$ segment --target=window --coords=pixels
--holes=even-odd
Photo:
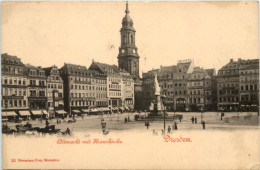
[[[9,79],[9,84],[12,84],[12,79]]]
[[[244,89],[242,85],[241,87],[241,91],[245,90]]]

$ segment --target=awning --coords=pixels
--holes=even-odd
[[[72,112],[77,113],[82,113],[78,110],[72,110]]]
[[[115,110],[120,110],[116,107],[112,108]]]
[[[96,108],[100,111],[109,111],[111,110],[107,107],[102,107],[100,108]]]
[[[59,114],[64,115],[62,114],[67,114],[67,112],[63,110],[57,110],[56,113]]]
[[[120,110],[123,111],[125,110],[124,107],[119,107]]]
[[[257,105],[253,105],[255,104],[251,105],[251,107],[257,107]]]
[[[17,114],[13,111],[5,111],[3,112],[2,110],[2,116],[17,116]]]
[[[131,110],[127,107],[125,107],[126,110]]]
[[[43,114],[48,115],[48,112],[46,110],[42,110]]]
[[[100,111],[95,108],[93,108],[89,110],[91,111],[89,112],[98,112]]]
[[[35,111],[31,111],[33,115],[42,115],[43,114],[41,110],[33,110]]]
[[[89,109],[83,109],[81,110],[85,113],[88,113],[89,111]]]
[[[31,115],[29,111],[19,111],[20,115],[23,116],[30,116]]]

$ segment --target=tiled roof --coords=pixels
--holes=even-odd
[[[119,72],[119,70],[117,66],[115,65],[111,65],[103,63],[95,62],[91,63],[95,65],[102,71],[102,72],[110,75],[120,75]]]
[[[13,56],[6,53],[2,54],[1,55],[1,64],[14,64],[15,65],[16,64],[24,66],[24,65],[21,61],[21,59],[16,56]]]

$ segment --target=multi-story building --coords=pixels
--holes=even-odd
[[[240,91],[239,95],[240,103],[240,109],[244,111],[248,110],[252,110],[256,111],[258,110],[259,102],[259,59],[254,59],[252,60],[240,60],[239,71],[239,83]]]
[[[97,108],[108,107],[107,89],[107,82],[106,75],[103,73],[99,72],[95,70],[90,70],[93,74],[95,78],[95,82],[96,96],[95,95],[96,100],[96,104]]]
[[[233,61],[233,59],[230,59],[230,62],[224,66],[218,71],[217,80],[217,94],[218,108],[219,110],[234,111],[238,111],[239,109],[239,96],[240,98],[239,90],[240,92],[239,83],[239,67],[241,59],[237,61]]]
[[[182,61],[178,61],[177,65],[169,66],[165,67],[161,66],[160,69],[148,71],[148,73],[144,73],[143,76],[143,91],[145,110],[148,109],[150,104],[153,99],[154,95],[154,73],[158,73],[158,81],[161,88],[161,94],[163,98],[164,105],[165,105],[167,110],[169,111],[173,111],[175,110],[180,111],[184,111],[188,109],[188,103],[187,84],[188,74],[192,72],[194,67],[193,61],[189,60],[180,60]]]
[[[134,81],[131,76],[130,73],[129,73],[124,70],[120,70],[120,74],[122,78],[122,97],[123,105],[126,110],[133,110],[134,108]]]
[[[45,71],[40,67],[36,67],[29,64],[27,64],[25,65],[26,69],[28,78],[28,92],[29,94],[28,99],[28,103],[30,110],[45,110],[47,109],[47,105],[46,86],[46,82],[47,76],[46,78]]]
[[[155,100],[155,91],[154,82],[155,74],[157,74],[158,76],[159,70],[160,69],[154,69],[147,72],[148,73],[143,73],[143,79],[142,88],[143,104],[143,110],[149,110],[149,108],[151,104],[152,101]]]
[[[71,64],[65,63],[63,67],[60,69],[60,73],[64,83],[64,106],[65,110],[71,114],[77,114],[83,112],[87,113],[89,108],[93,108],[96,107],[95,94],[96,90],[95,89],[95,78],[92,72],[88,70],[85,66]]]
[[[193,111],[212,110],[216,109],[216,88],[215,73],[215,69],[204,69],[199,67],[195,67],[193,71],[189,75],[188,77],[187,90],[189,97],[188,103],[189,105],[189,110]]]
[[[12,56],[5,53],[6,54],[1,54],[1,63],[2,75],[1,79],[2,85],[2,114],[5,115],[11,115],[15,116],[16,114],[14,111],[29,110],[28,103],[27,81],[27,76],[25,67],[20,58],[16,57],[17,56]],[[26,112],[29,113],[28,111]]]
[[[54,114],[56,110],[62,110],[64,109],[64,105],[63,96],[64,98],[63,91],[63,81],[61,77],[57,66],[54,65],[54,66],[46,68],[43,68],[47,77],[47,105],[48,111],[51,117],[53,117],[56,115]]]
[[[122,105],[122,79],[119,70],[116,65],[110,65],[97,62],[94,62],[94,60],[89,68],[91,70],[95,70],[107,76],[107,89],[108,105],[112,112],[113,108],[115,110],[119,110]]]

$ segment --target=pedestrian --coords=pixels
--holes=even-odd
[[[125,123],[127,123],[127,118],[125,116]]]
[[[197,124],[197,117],[195,117],[195,124]]]
[[[50,126],[49,125],[49,123],[47,119],[46,121],[46,127]]]
[[[194,117],[191,118],[192,124],[194,123]]]
[[[183,117],[179,116],[179,120],[181,123],[182,118]]]
[[[205,121],[202,121],[203,130],[205,130]]]
[[[58,118],[57,120],[57,124],[59,124]]]
[[[130,122],[130,117],[128,115],[128,122]]]
[[[175,130],[178,130],[176,121],[174,124]]]
[[[147,130],[148,129],[150,125],[150,124],[147,120],[146,125]]]
[[[162,132],[161,135],[165,135],[163,128],[161,131]]]
[[[171,133],[171,128],[172,127],[168,126],[168,134]]]

